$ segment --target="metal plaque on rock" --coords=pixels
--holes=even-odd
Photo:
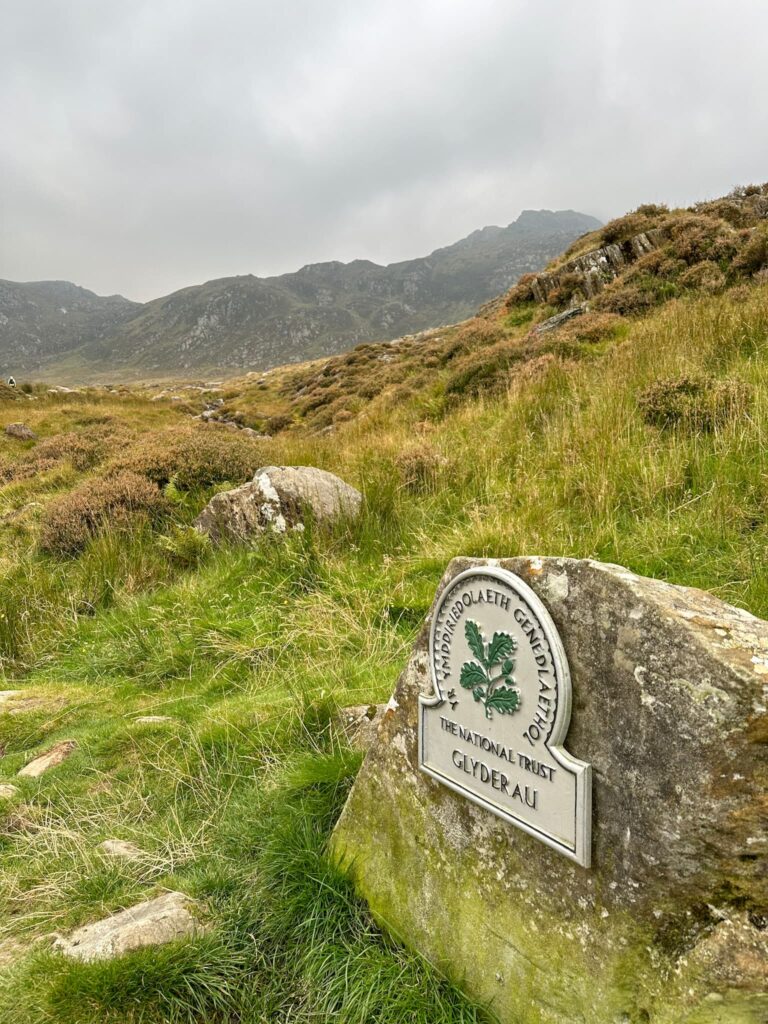
[[[435,609],[429,641],[429,657],[434,696],[419,696],[419,768],[445,785],[586,867],[590,864],[591,818],[591,766],[569,755],[563,747],[571,715],[571,680],[565,652],[554,624],[544,604],[524,581],[509,571],[491,566],[464,571],[449,583]]]

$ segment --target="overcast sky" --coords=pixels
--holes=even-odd
[[[320,260],[366,258],[385,263],[425,254],[486,224],[508,224],[524,208],[572,208],[607,219],[648,200],[681,204],[724,193],[735,184],[768,180],[768,1],[758,0],[219,0],[0,0],[0,277],[18,280],[67,279],[100,292],[144,300],[205,279],[241,273],[276,274]]]

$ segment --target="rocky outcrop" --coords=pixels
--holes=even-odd
[[[302,529],[308,516],[319,526],[328,526],[344,517],[354,517],[360,512],[362,495],[335,475],[313,467],[283,467],[269,466],[258,470],[252,482],[214,496],[195,522],[196,528],[216,542],[225,541],[246,542],[266,532],[284,533],[293,529]]]
[[[348,865],[359,890],[383,924],[493,1008],[503,1024],[524,1020],[544,1024],[705,1021],[721,1024],[757,1024],[768,1019],[766,961],[768,912],[767,745],[768,624],[703,592],[640,577],[618,566],[567,559],[516,558],[494,563],[519,575],[545,604],[562,638],[573,682],[573,708],[566,742],[569,753],[593,766],[592,867],[582,868],[426,775],[418,769],[417,714],[419,693],[432,693],[427,654],[429,620],[425,624],[338,823],[332,842],[336,858]],[[462,570],[489,562],[456,558],[447,571],[439,592]]]
[[[36,440],[37,435],[26,425],[22,423],[10,423],[5,428],[5,434],[10,437],[23,441]]]
[[[660,246],[665,238],[661,229],[651,229],[622,243],[609,244],[570,260],[555,270],[537,275],[527,283],[536,302],[546,303],[551,295],[575,274],[579,281],[579,289],[587,300],[593,298],[629,265]]]
[[[68,957],[88,962],[112,958],[143,947],[162,944],[187,937],[203,934],[206,929],[188,909],[195,904],[184,893],[171,892],[137,905],[102,920],[77,929],[69,938],[58,936],[53,947]]]

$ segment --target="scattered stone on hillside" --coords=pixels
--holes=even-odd
[[[69,938],[58,936],[53,947],[67,956],[87,962],[112,958],[143,947],[162,944],[187,937],[203,934],[208,929],[190,911],[189,907],[194,906],[194,902],[181,892],[170,892],[161,896],[134,906],[104,919],[82,927],[73,932]]]
[[[0,709],[7,704],[17,700],[24,695],[24,691],[20,690],[4,690],[0,692]]]
[[[258,470],[252,482],[214,496],[195,522],[196,528],[218,542],[226,539],[243,542],[268,531],[283,533],[290,529],[303,529],[305,513],[310,514],[318,525],[328,525],[345,516],[356,516],[360,510],[363,498],[359,492],[331,473],[310,466],[281,467],[269,466]]]
[[[574,318],[583,314],[587,309],[586,304],[581,304],[569,308],[562,312],[551,317],[537,325],[534,329],[536,334],[542,334],[555,329]]]
[[[140,724],[160,724],[174,721],[173,716],[157,715],[146,715],[134,718],[133,721]]]
[[[10,423],[5,428],[5,434],[10,437],[23,441],[36,440],[38,436],[28,426],[22,423]]]
[[[50,769],[56,767],[64,762],[76,748],[76,741],[66,740],[58,743],[45,753],[36,757],[22,768],[18,773],[19,776],[37,778]]]
[[[359,750],[366,751],[374,741],[385,710],[387,705],[383,704],[379,705],[373,704],[346,707],[341,709],[339,713],[341,727],[346,738],[350,745]]]
[[[99,849],[105,854],[110,857],[132,861],[142,860],[145,855],[141,848],[132,842],[116,839],[108,839],[99,844]]]
[[[592,765],[592,863],[587,870],[420,771],[418,746],[419,696],[434,694],[428,652],[428,618],[335,829],[332,847],[375,914],[404,942],[461,979],[471,996],[490,1003],[501,1021],[535,1020],[540,1024],[695,1021],[726,1024],[768,1022],[767,950],[768,936],[768,831],[765,824],[768,765],[766,686],[768,679],[768,623],[703,592],[637,576],[623,567],[586,560],[519,557],[506,560],[454,559],[448,568],[438,594],[463,570],[491,565],[516,573],[545,604],[561,637],[572,677],[573,709],[565,744],[569,754]],[[525,690],[523,707],[530,722],[539,713],[535,688]],[[500,758],[476,749],[478,762],[506,769]],[[703,1012],[713,1003],[729,1011],[715,1017]],[[528,770],[509,753],[516,775]]]
[[[14,798],[19,792],[19,788],[11,784],[0,784],[0,800],[8,800]]]

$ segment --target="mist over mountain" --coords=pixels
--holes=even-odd
[[[41,377],[64,376],[87,378],[113,373],[120,376],[183,375],[191,372],[266,368],[341,352],[361,342],[387,339],[467,318],[484,302],[500,294],[526,272],[539,270],[577,237],[601,225],[595,218],[573,211],[526,211],[507,227],[486,227],[425,257],[382,266],[366,260],[310,264],[295,272],[267,278],[245,275],[209,281],[142,304],[118,296],[102,297],[68,282],[0,283],[0,372]]]

